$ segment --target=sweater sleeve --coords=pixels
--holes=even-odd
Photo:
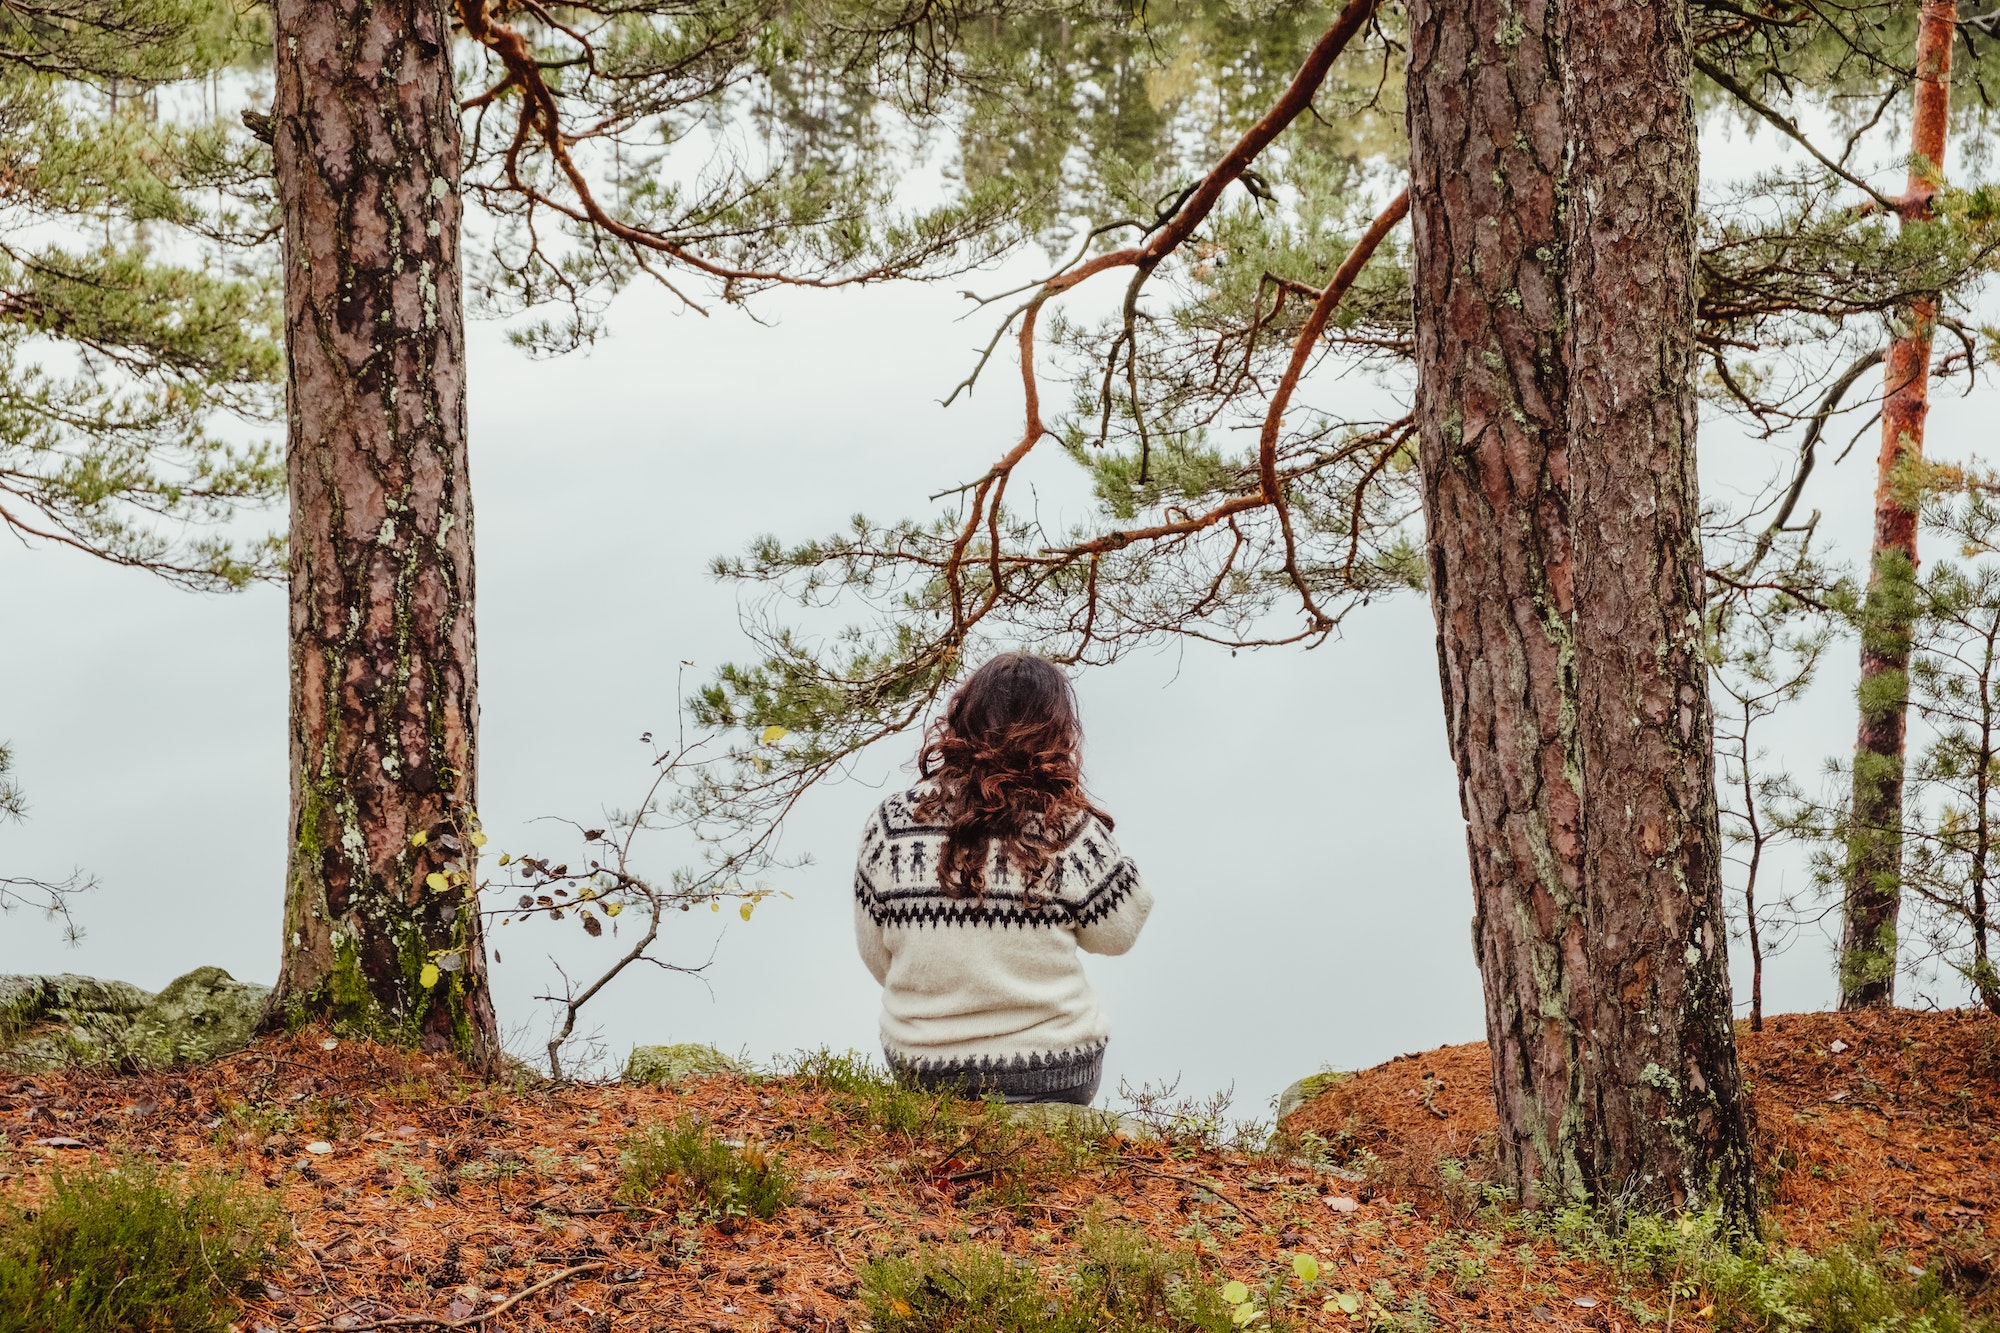
[[[1088,820],[1066,854],[1079,893],[1073,907],[1078,947],[1089,953],[1118,956],[1133,948],[1153,905],[1153,896],[1130,858],[1123,853],[1105,824],[1093,817]]]
[[[858,950],[865,965],[878,984],[885,983],[890,961],[884,931],[871,912],[874,888],[868,869],[871,852],[878,847],[882,833],[879,810],[871,819],[865,830],[856,864],[854,887],[854,922]]]

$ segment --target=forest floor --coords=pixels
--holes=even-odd
[[[1624,1330],[1661,1326],[1708,1327],[1704,1293],[1620,1262],[1600,1242],[1495,1206],[1480,1186],[1494,1126],[1483,1043],[1406,1056],[1342,1080],[1287,1121],[1283,1153],[1218,1147],[1215,1124],[1184,1119],[1163,1142],[1020,1127],[980,1106],[868,1086],[826,1063],[783,1078],[708,1077],[665,1090],[613,1085],[504,1086],[476,1081],[447,1060],[307,1032],[258,1044],[207,1066],[136,1074],[82,1070],[0,1080],[0,1193],[32,1200],[55,1172],[135,1155],[235,1174],[281,1203],[290,1228],[266,1287],[241,1310],[241,1330],[403,1327],[687,1331],[861,1330],[912,1308],[868,1288],[871,1261],[930,1248],[979,1247],[1052,1275],[1077,1273],[1095,1234],[1121,1227],[1186,1258],[1195,1280],[1232,1293],[1240,1323],[1253,1328]],[[1775,1227],[1787,1244],[1816,1250],[1876,1229],[1900,1262],[1943,1270],[1972,1309],[1987,1308],[1996,1247],[1985,1235],[2000,1202],[2000,1020],[1980,1015],[1899,1013],[1785,1015],[1740,1038]],[[780,1159],[792,1193],[772,1217],[717,1217],[674,1193],[632,1194],[620,1151],[648,1125],[694,1122],[741,1153]]]

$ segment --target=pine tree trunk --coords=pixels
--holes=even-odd
[[[1475,894],[1474,943],[1484,982],[1504,1173],[1531,1205],[1580,1199],[1659,1210],[1719,1203],[1737,1224],[1754,1222],[1754,1184],[1730,1021],[1706,672],[1699,637],[1704,582],[1695,525],[1693,354],[1695,145],[1684,2],[1617,0],[1522,6],[1503,0],[1413,2],[1409,88],[1420,423],[1431,585],[1450,743],[1458,768]]]
[[[289,430],[292,828],[282,969],[270,1010],[275,1021],[329,1020],[340,1030],[456,1051],[483,1065],[498,1051],[476,903],[459,871],[469,872],[475,786],[476,696],[472,524],[467,458],[458,186],[460,142],[447,9],[442,0],[277,0],[274,165],[283,210]]]
[[[1909,664],[1916,607],[1918,497],[1909,475],[1922,456],[1935,299],[1918,298],[1899,314],[1900,329],[1887,354],[1869,583],[1862,611],[1858,724],[1846,864],[1839,973],[1842,1010],[1893,1005],[1901,886],[1903,787]],[[1956,0],[1924,0],[1919,21],[1909,180],[1898,208],[1904,225],[1931,218],[1930,200],[1940,180],[1947,133],[1951,58],[1957,20]]]

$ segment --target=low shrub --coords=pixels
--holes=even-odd
[[[935,1249],[874,1262],[861,1269],[861,1300],[874,1333],[1226,1333],[1235,1327],[1239,1308],[1225,1301],[1221,1289],[1202,1281],[1191,1254],[1158,1248],[1143,1233],[1121,1228],[1087,1230],[1083,1238],[1083,1259],[1073,1271],[1056,1280],[1045,1279],[1034,1267],[999,1250],[977,1245]]]
[[[198,1333],[226,1328],[237,1297],[264,1270],[283,1225],[276,1204],[225,1176],[173,1176],[150,1164],[127,1163],[59,1173],[47,1196],[32,1208],[10,1201],[0,1205],[0,1333]]]
[[[1714,1213],[1670,1218],[1633,1214],[1614,1232],[1580,1206],[1555,1214],[1548,1230],[1570,1254],[1595,1259],[1656,1293],[1648,1304],[1659,1308],[1671,1301],[1682,1312],[1702,1314],[1709,1328],[1732,1333],[2000,1333],[2000,1322],[1970,1314],[1937,1272],[1917,1269],[1898,1251],[1882,1249],[1879,1232],[1868,1232],[1816,1254],[1734,1241],[1722,1230]]]
[[[621,1153],[622,1193],[635,1200],[651,1197],[668,1185],[676,1186],[684,1198],[714,1216],[771,1217],[787,1203],[793,1191],[780,1156],[757,1145],[733,1145],[722,1140],[694,1121],[684,1118],[670,1125],[653,1125],[628,1138]]]

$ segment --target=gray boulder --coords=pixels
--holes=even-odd
[[[659,1087],[673,1087],[687,1079],[722,1074],[742,1074],[747,1072],[739,1063],[712,1047],[696,1043],[634,1046],[624,1071],[622,1081],[631,1084]]]
[[[1279,1096],[1276,1115],[1281,1122],[1309,1102],[1350,1077],[1351,1073],[1335,1071],[1321,1071],[1296,1081],[1286,1087]]]
[[[127,1054],[137,1063],[151,1065],[205,1061],[247,1046],[254,1035],[271,987],[240,982],[218,967],[202,967],[175,979],[134,1016],[126,1037]]]
[[[127,983],[65,974],[52,976],[0,976],[0,1068],[21,1072],[116,1061],[147,1067],[211,1059],[249,1044],[271,988],[237,981],[222,969],[204,966],[177,979],[156,995]]]
[[[1134,1116],[1068,1103],[1031,1103],[1005,1104],[1003,1111],[1007,1118],[1019,1125],[1047,1130],[1072,1130],[1093,1138],[1114,1136],[1131,1141],[1157,1141],[1160,1136],[1152,1126]]]

